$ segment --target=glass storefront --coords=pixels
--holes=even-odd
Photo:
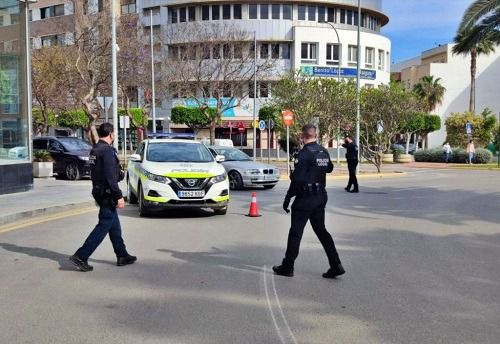
[[[28,68],[25,36],[27,28],[25,2],[16,0],[0,0],[0,194],[28,190],[32,187],[32,172],[30,148],[30,115],[28,89],[28,76],[26,72]]]

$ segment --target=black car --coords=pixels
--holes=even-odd
[[[38,137],[33,139],[33,150],[47,150],[51,155],[54,160],[54,172],[58,174],[58,176],[71,180],[77,180],[85,176],[90,176],[89,154],[92,147],[88,142],[74,137],[49,137]]]

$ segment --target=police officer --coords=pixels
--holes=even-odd
[[[305,226],[309,220],[314,231],[326,252],[331,268],[322,276],[326,278],[334,278],[345,273],[340,260],[332,238],[325,227],[325,208],[327,201],[327,195],[325,187],[326,181],[326,173],[333,172],[333,166],[328,153],[324,148],[316,143],[316,128],[312,125],[305,125],[302,130],[302,138],[305,145],[299,153],[295,162],[295,167],[291,183],[283,204],[283,209],[289,214],[289,205],[291,198],[295,197],[292,207],[291,227],[289,233],[286,254],[281,265],[272,267],[276,274],[289,277],[293,277],[294,267],[294,262],[298,255],[301,240]]]
[[[349,178],[347,186],[345,189],[347,192],[354,193],[359,193],[359,188],[357,179],[356,175],[356,171],[358,163],[358,147],[354,142],[352,136],[346,136],[345,142],[342,146],[346,149],[346,158],[348,166],[349,174]],[[354,188],[351,190],[352,185]]]
[[[122,237],[120,221],[118,216],[117,209],[124,208],[125,204],[123,196],[118,184],[123,178],[123,172],[120,167],[117,153],[112,146],[114,139],[114,127],[109,123],[103,123],[98,129],[99,140],[90,153],[91,174],[93,187],[92,194],[100,208],[98,219],[99,221],[84,243],[69,260],[81,271],[89,271],[94,270],[92,266],[88,264],[88,259],[108,234],[112,243],[117,259],[117,265],[122,266],[134,263],[137,258],[128,254]]]

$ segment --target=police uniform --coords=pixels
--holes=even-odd
[[[284,204],[283,205],[284,209],[288,209],[288,205],[292,197],[295,197],[292,207],[292,214],[291,227],[289,233],[286,253],[281,266],[272,268],[278,274],[289,276],[293,276],[293,270],[294,262],[298,255],[301,240],[305,226],[309,220],[314,231],[326,252],[329,262],[331,268],[339,275],[339,266],[341,269],[341,263],[333,240],[331,236],[325,228],[325,208],[328,199],[325,187],[326,183],[326,173],[333,172],[333,165],[326,149],[314,142],[305,145],[296,158],[294,171],[289,189],[286,195]]]
[[[352,192],[359,192],[359,188],[357,179],[356,175],[356,171],[358,163],[358,147],[354,142],[348,143],[347,142],[342,145],[346,150],[346,158],[348,166],[349,174],[349,179],[347,187],[345,189],[346,191],[350,191],[351,187],[354,186]]]
[[[117,183],[123,178],[123,173],[120,168],[118,155],[113,147],[104,141],[100,140],[93,148],[90,153],[91,174],[93,187],[92,194],[100,208],[99,215],[99,222],[86,240],[82,247],[78,249],[75,255],[85,263],[88,259],[108,234],[112,243],[117,258],[131,257],[128,253],[122,238],[120,221],[118,215],[116,207],[117,203],[123,196]]]

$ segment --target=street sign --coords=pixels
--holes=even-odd
[[[384,124],[382,120],[378,120],[380,121],[377,121],[377,133],[381,134],[382,132],[383,134],[384,128]]]
[[[269,129],[272,130],[274,129],[275,123],[273,120],[269,120]]]
[[[283,110],[282,112],[283,122],[286,127],[293,125],[294,121],[294,115],[292,111],[288,110]]]
[[[232,129],[234,126],[233,122],[231,121],[229,121],[228,124],[228,128]]]
[[[471,135],[472,133],[473,127],[471,123],[469,122],[467,122],[466,125],[466,133],[467,135]]]
[[[260,120],[259,123],[259,125],[258,126],[261,131],[265,130],[266,128],[266,124],[264,120]]]
[[[130,118],[127,116],[119,116],[119,118],[120,128],[125,129],[129,129],[130,127]]]
[[[241,121],[238,125],[238,132],[241,134],[245,132],[245,128],[243,123]]]
[[[112,97],[103,96],[101,97],[97,97],[97,99],[100,105],[103,110],[108,111],[112,103]]]

